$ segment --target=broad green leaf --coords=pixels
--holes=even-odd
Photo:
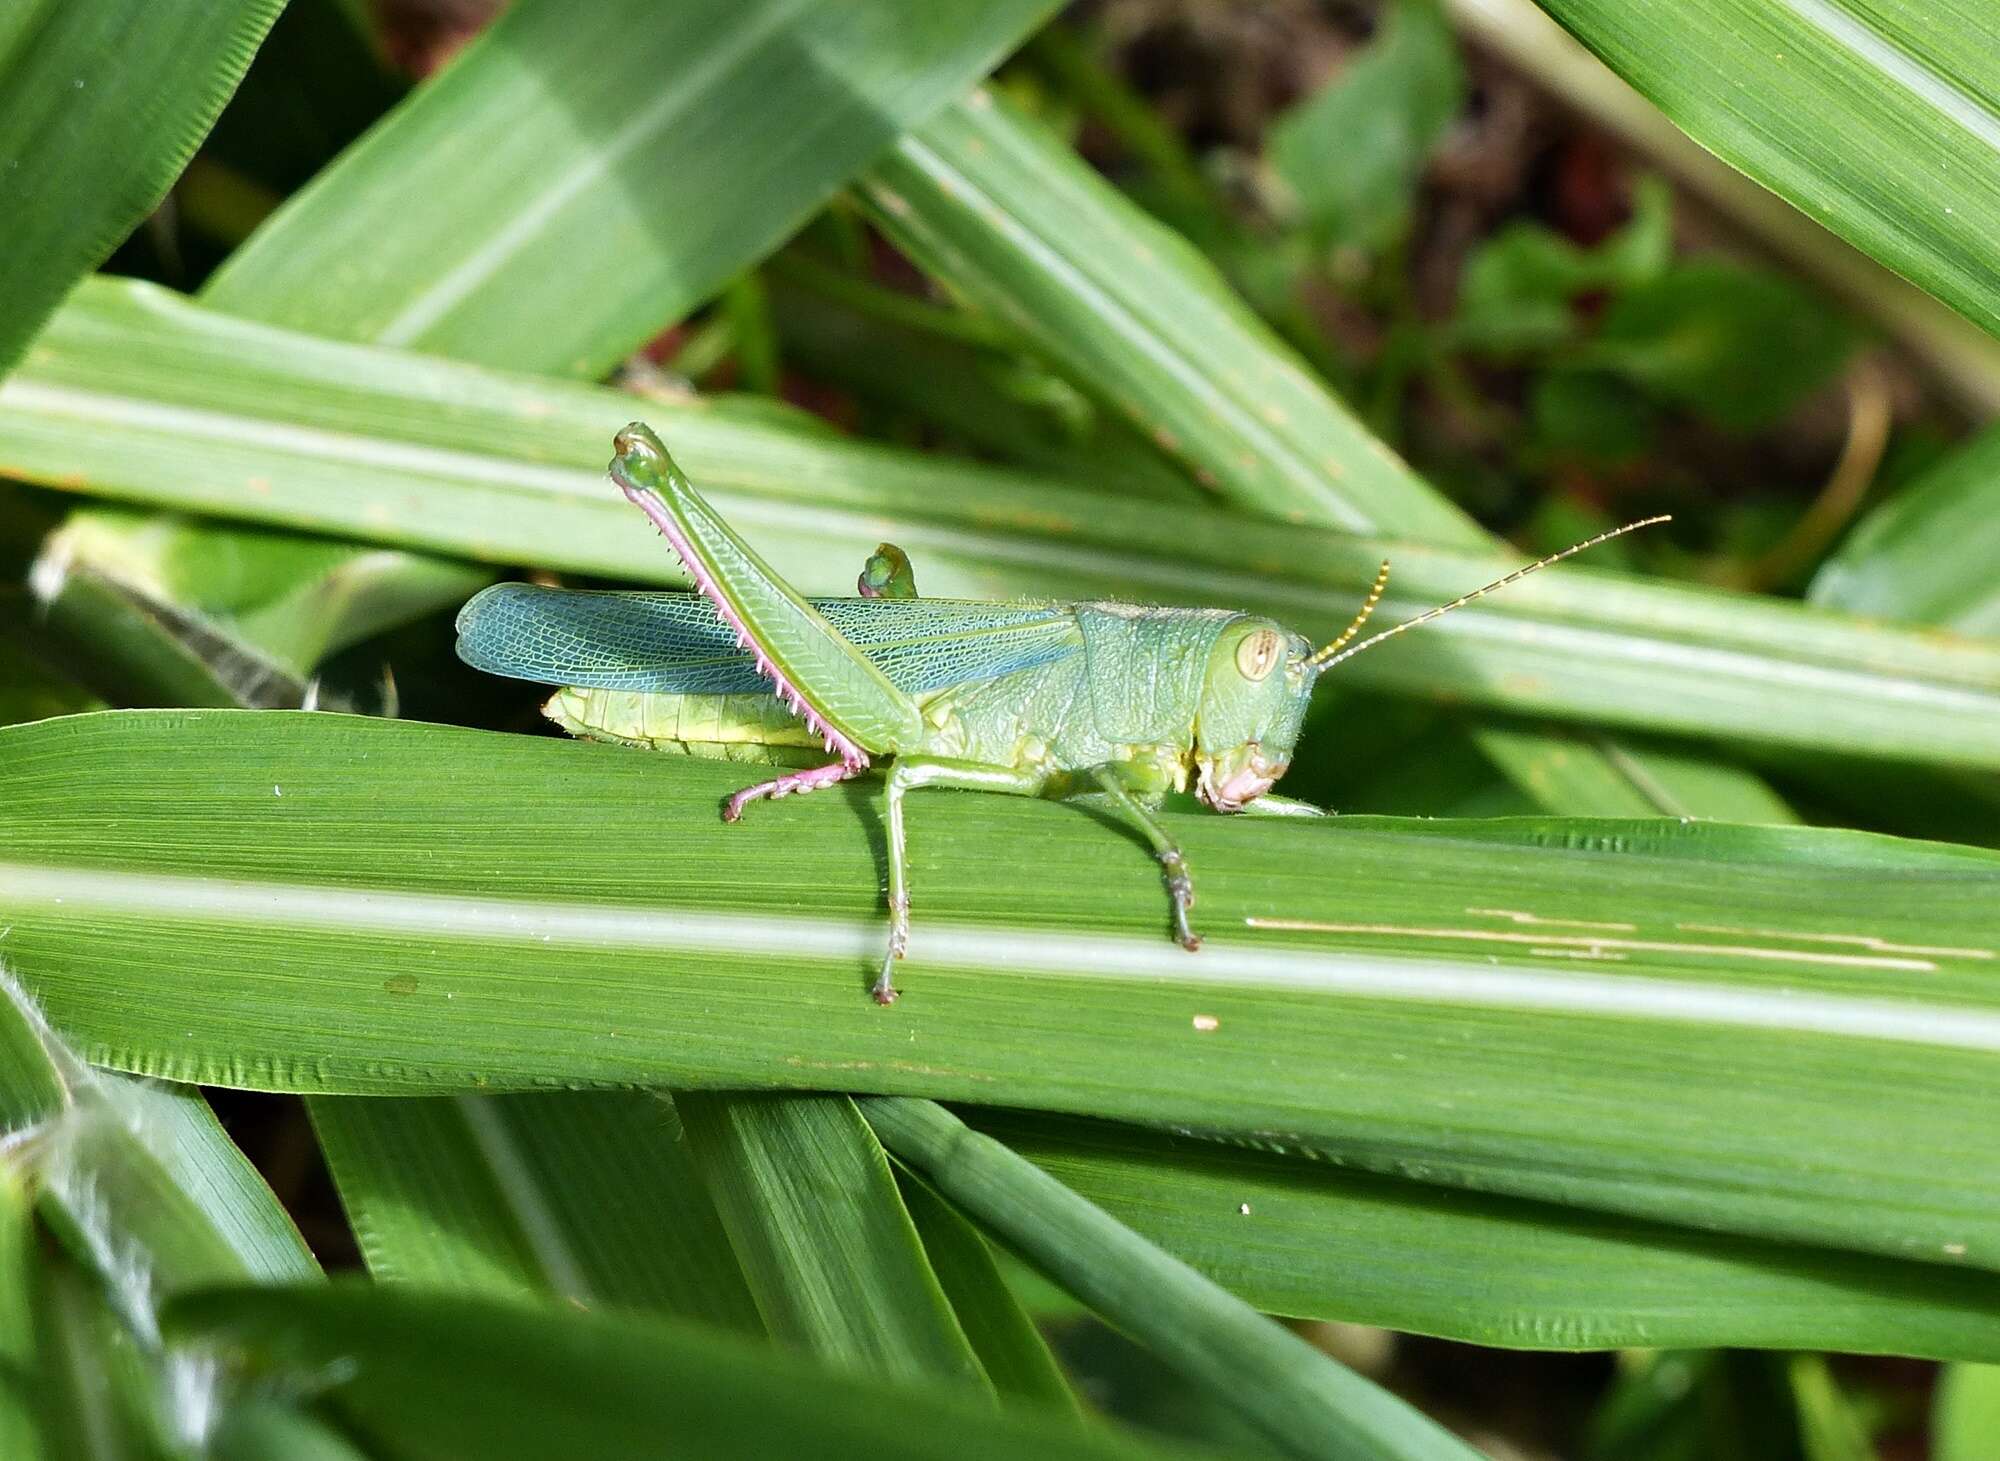
[[[1478,1454],[1418,1410],[1337,1363],[991,1139],[977,1134],[934,1103],[903,1098],[874,1098],[861,1109],[889,1149],[1056,1282],[1256,1428],[1281,1453],[1300,1457],[1473,1458]]]
[[[763,1329],[700,1176],[682,1145],[671,1105],[642,1093],[567,1093],[423,1100],[312,1100],[313,1124],[369,1270],[378,1280],[511,1297],[548,1293],[587,1307],[650,1308],[755,1335]],[[422,998],[422,984],[397,985],[398,998]]]
[[[874,1135],[845,1096],[781,1098],[687,1092],[676,1098],[696,1169],[702,1174],[766,1325],[775,1338],[828,1364],[890,1379],[940,1381],[991,1397],[986,1377],[937,1279]]]
[[[969,1122],[1262,1311],[1298,1317],[1339,1320],[1511,1348],[1546,1349],[1714,1346],[1912,1354],[1974,1360],[1999,1355],[2000,1278],[1927,1263],[1885,1263],[1880,1258],[1677,1228],[1298,1161],[1245,1146],[1198,1143],[1106,1122],[974,1110]]]
[[[15,0],[0,17],[0,216],[7,219],[7,265],[0,283],[0,372],[13,364],[36,330],[79,278],[93,270],[160,200],[220,111],[282,5],[282,0],[219,0],[197,5],[160,4],[145,0]]]
[[[1947,1367],[1940,1376],[1934,1406],[1932,1438],[1932,1461],[1981,1461],[1990,1453],[1995,1436],[2000,1434],[2000,1366],[1963,1364]]]
[[[0,729],[0,915],[14,967],[93,1062],[206,1083],[322,1092],[411,1094],[665,1080],[692,1087],[846,1088],[1077,1112],[1262,1139],[1376,1170],[1701,1226],[1943,1263],[2000,1268],[2000,1163],[1983,1127],[1964,1120],[1994,1079],[2000,975],[1992,917],[2000,858],[1986,851],[1831,830],[1612,820],[1239,819],[1169,812],[1198,884],[1208,945],[1193,957],[1171,943],[1157,869],[1140,846],[1075,808],[969,793],[918,798],[910,815],[916,919],[903,1004],[886,1014],[861,996],[884,940],[870,784],[785,803],[730,827],[716,813],[745,770],[600,746],[320,713],[112,712]]]
[[[799,1454],[884,1461],[934,1457],[943,1438],[954,1456],[976,1461],[1033,1455],[1050,1461],[1131,1460],[1166,1454],[1110,1432],[994,1409],[950,1390],[890,1385],[821,1369],[795,1357],[708,1329],[656,1319],[504,1303],[491,1298],[348,1284],[315,1291],[225,1290],[189,1297],[172,1311],[175,1331],[241,1347],[271,1375],[312,1381],[327,1408],[391,1454],[428,1457],[600,1461],[606,1457],[657,1454],[667,1437],[678,1454],[752,1458]]]
[[[1464,545],[1480,542],[1479,530],[1376,439],[1232,293],[1211,265],[1181,237],[1144,215],[1061,142],[996,92],[981,87],[902,140],[864,177],[863,191],[878,221],[925,269],[975,306],[1015,327],[1080,386],[1100,395],[1222,497],[1280,519]]]
[[[418,89],[234,253],[206,291],[216,306],[306,330],[587,377],[600,375],[794,230],[856,170],[991,68],[1052,5],[1052,0],[956,1],[919,7],[872,0],[825,8],[789,0],[690,0],[664,9],[645,0],[521,0],[429,84]]]
[[[631,417],[631,398],[615,392],[306,338],[212,315],[152,290],[89,288],[44,335],[21,372],[0,386],[0,463],[16,474],[71,489],[459,554],[659,582],[679,581],[672,556],[599,475],[609,435]],[[718,409],[661,404],[648,412],[703,491],[778,571],[805,592],[848,592],[858,566],[892,528],[928,593],[995,598],[1029,595],[1216,604],[1271,613],[1319,636],[1343,626],[1386,555],[1396,566],[1383,621],[1447,600],[1520,564],[1520,558],[1374,541],[1187,506],[1167,515],[1145,504],[1064,490],[1036,477],[839,440]],[[1341,668],[1353,685],[1638,728],[1976,767],[2000,767],[2000,645],[1866,623],[1765,599],[1559,567]],[[112,424],[128,449],[112,455],[87,449]]]
[[[1269,164],[1290,189],[1310,229],[1327,244],[1374,249],[1391,241],[1406,227],[1420,173],[1430,151],[1464,102],[1465,80],[1450,31],[1435,0],[1398,0],[1384,11],[1377,36],[1316,93],[1283,114],[1271,125],[1267,145]]]
[[[1542,6],[1697,141],[1991,332],[2000,335],[2000,297],[1994,240],[2000,237],[2000,16],[1983,0],[1805,0],[1775,6],[1762,0],[1664,0],[1638,7],[1621,0],[1541,0]]]
[[[1555,369],[1538,374],[1531,384],[1528,403],[1533,447],[1546,460],[1558,463],[1583,462],[1598,465],[1620,465],[1639,461],[1655,449],[1666,424],[1660,404],[1630,382],[1603,370]]]
[[[1865,517],[1816,575],[1807,597],[1815,603],[1860,614],[1932,624],[1964,633],[2000,636],[2000,527],[2000,428],[1991,428],[1960,447]]]
[[[1079,1404],[1046,1342],[1005,1281],[992,1249],[974,1226],[912,1170],[898,1166],[898,1186],[932,1268],[982,1366],[1003,1403],[1017,1403],[1074,1416]]]

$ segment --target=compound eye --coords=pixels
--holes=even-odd
[[[1236,664],[1241,674],[1251,682],[1261,681],[1268,676],[1281,657],[1282,647],[1280,636],[1269,628],[1259,630],[1247,636],[1240,642],[1236,654]]]

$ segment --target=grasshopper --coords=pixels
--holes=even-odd
[[[560,686],[543,711],[574,736],[788,768],[727,798],[721,816],[734,823],[751,802],[833,787],[886,758],[888,946],[870,994],[883,1005],[898,998],[891,977],[911,938],[903,798],[920,786],[1050,797],[1103,793],[1143,837],[1164,869],[1175,939],[1191,951],[1201,942],[1189,921],[1195,893],[1185,857],[1155,813],[1166,794],[1188,789],[1218,813],[1252,810],[1286,771],[1318,676],[1338,663],[1560,560],[1662,517],[1608,531],[1356,643],[1388,580],[1386,562],[1350,625],[1323,648],[1269,618],[1219,609],[1140,606],[1116,602],[988,602],[917,597],[909,559],[886,543],[865,564],[853,598],[804,599],[778,577],[694,489],[652,429],[635,422],[616,435],[609,477],[672,545],[698,593],[574,591],[507,582],[481,591],[458,614],[458,655],[480,671]]]

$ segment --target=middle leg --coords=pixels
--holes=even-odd
[[[891,981],[895,963],[905,956],[911,935],[902,798],[910,788],[929,786],[1033,796],[1040,792],[1041,780],[1031,773],[1011,768],[940,759],[898,758],[889,769],[886,799],[888,894],[891,928],[888,950],[870,993],[878,1004],[889,1005],[899,997]]]

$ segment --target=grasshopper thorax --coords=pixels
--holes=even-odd
[[[1199,798],[1216,811],[1234,812],[1269,790],[1288,767],[1319,670],[1310,663],[1313,648],[1309,641],[1268,619],[1246,617],[1230,624],[1218,637],[1211,650],[1194,725],[1194,760]]]

